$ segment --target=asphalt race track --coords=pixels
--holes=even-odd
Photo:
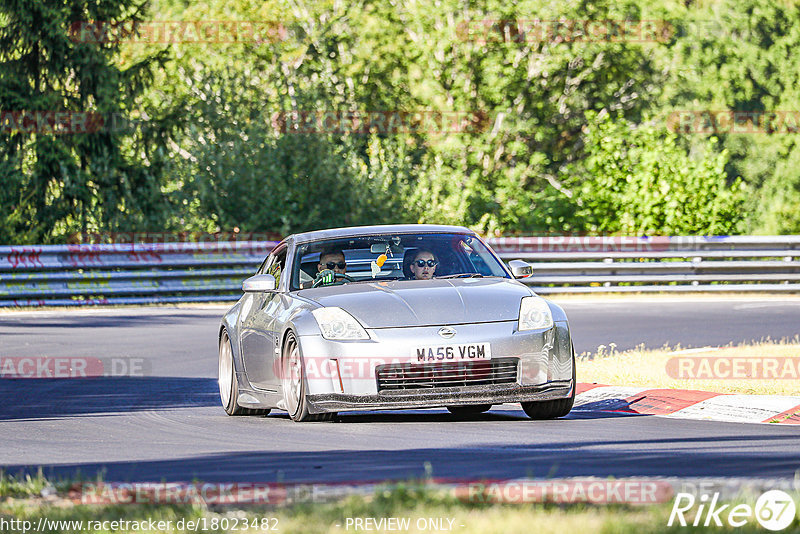
[[[532,422],[514,405],[499,406],[487,414],[457,421],[444,410],[345,414],[340,423],[295,424],[278,411],[267,417],[227,417],[219,405],[216,381],[216,332],[222,308],[134,308],[128,309],[0,314],[0,356],[123,357],[145,360],[144,377],[69,379],[0,379],[0,466],[12,473],[43,466],[45,474],[92,476],[99,471],[107,481],[205,480],[209,481],[300,482],[367,481],[416,477],[426,473],[426,463],[436,478],[482,478],[597,476],[640,476],[793,478],[800,469],[800,431],[797,427],[681,420],[650,416],[617,415],[575,410],[566,420]],[[655,348],[663,345],[700,346],[800,335],[800,300],[634,300],[620,299],[580,301],[562,301],[570,318],[577,351],[584,352],[614,341],[621,350],[642,343]]]
[[[679,345],[684,348],[722,345],[771,339],[793,338],[800,335],[800,299],[771,300],[737,299],[704,299],[695,301],[679,298],[629,299],[619,298],[600,302],[589,300],[568,300],[560,302],[567,312],[577,352],[594,351],[601,344],[616,343],[619,350],[626,350],[642,344],[650,348]]]

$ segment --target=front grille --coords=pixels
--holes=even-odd
[[[518,358],[501,358],[484,361],[472,362],[417,364],[394,364],[377,366],[376,373],[379,393],[387,391],[472,386],[485,386],[499,384],[508,384],[517,382]]]

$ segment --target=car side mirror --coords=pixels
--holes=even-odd
[[[527,278],[533,274],[533,270],[531,265],[524,261],[520,260],[511,260],[508,264],[511,269],[513,277],[517,279],[522,278]]]
[[[274,291],[276,288],[276,281],[273,275],[267,274],[259,274],[243,280],[242,288],[244,292],[265,292]]]

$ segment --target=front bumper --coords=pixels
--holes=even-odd
[[[462,325],[453,325],[457,335],[447,340],[438,335],[439,326],[368,330],[371,340],[341,342],[326,340],[319,335],[300,335],[300,348],[306,372],[307,397],[312,414],[328,411],[391,408],[435,407],[472,404],[498,404],[512,402],[544,401],[570,397],[573,387],[573,362],[569,329],[566,322],[556,322],[553,327],[545,330],[518,332],[516,321]],[[456,387],[442,387],[403,389],[379,389],[376,373],[378,367],[389,364],[418,363],[412,355],[416,346],[456,344],[487,343],[491,346],[491,359],[518,359],[517,379],[511,383],[496,383],[489,385],[460,385]]]
[[[434,390],[409,390],[373,395],[324,394],[307,396],[311,413],[317,413],[331,411],[389,409],[430,408],[461,405],[492,404],[555,400],[566,398],[572,395],[574,384],[571,379],[566,381],[554,381],[542,386],[521,386],[517,384],[499,385],[488,387],[438,388]]]

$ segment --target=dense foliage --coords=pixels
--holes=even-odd
[[[135,110],[137,96],[147,88],[157,64],[167,54],[157,53],[122,68],[112,61],[120,49],[116,43],[95,44],[75,42],[70,35],[70,22],[77,20],[135,20],[142,15],[131,0],[97,1],[33,2],[26,0],[4,0],[0,12],[0,114],[0,174],[4,181],[0,194],[0,242],[46,241],[62,238],[70,233],[85,230],[140,229],[160,224],[171,210],[163,192],[165,154],[160,134],[168,127],[168,121],[161,121],[143,135],[128,135],[103,125],[104,117],[121,117]]]
[[[0,114],[0,176],[0,243],[59,242],[83,231],[269,231],[282,233],[342,225],[416,221],[464,224],[488,233],[703,234],[800,232],[800,61],[800,5],[762,0],[718,0],[710,1],[574,0],[567,2],[476,0],[397,1],[271,0],[152,0],[148,6],[132,0],[0,0]],[[409,119],[403,112],[459,112],[469,120],[454,127],[433,121],[409,129],[293,128],[292,121],[308,111],[354,112]],[[87,112],[136,120],[131,127],[62,133],[21,129],[12,121],[22,110]],[[130,22],[145,21],[137,34],[75,39],[74,24],[89,21]],[[257,21],[258,34],[222,32],[210,42],[200,42],[196,28],[214,21]],[[725,117],[726,111],[750,113],[741,120],[755,122],[740,132],[703,117]],[[568,21],[599,21],[610,37],[585,38]],[[151,38],[165,21],[199,21],[166,38]]]

